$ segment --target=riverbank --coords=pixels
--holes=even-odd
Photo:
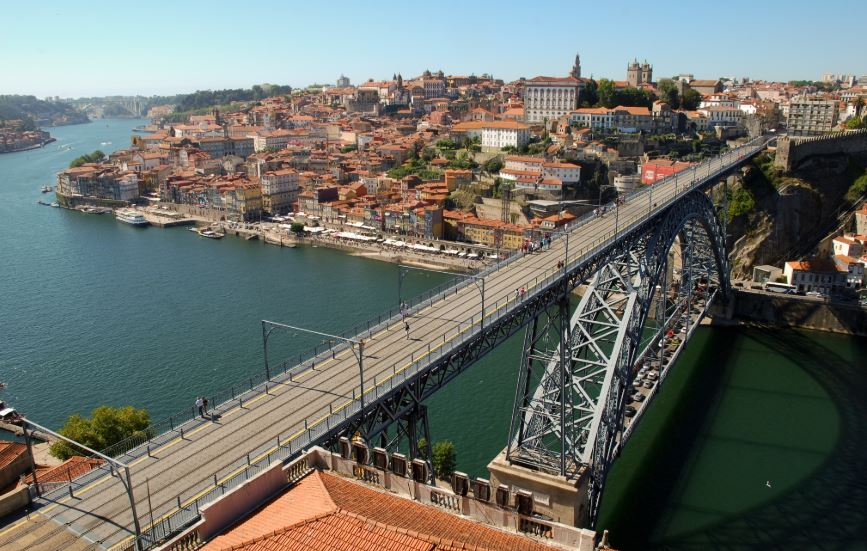
[[[845,303],[826,301],[820,298],[770,293],[734,288],[731,301],[726,306],[718,302],[714,305],[710,325],[721,326],[753,326],[807,329],[846,335],[867,336],[867,309],[852,303]]]
[[[39,143],[33,144],[24,147],[6,150],[0,150],[0,154],[13,153],[23,152],[28,151],[40,149],[46,145],[53,142],[57,141],[55,137],[51,137]]]

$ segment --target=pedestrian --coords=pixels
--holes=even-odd
[[[517,301],[520,297],[520,292],[519,288],[516,288],[515,291],[515,300]]]
[[[205,397],[202,398],[204,415],[205,417],[208,413],[208,399]]]
[[[410,327],[408,323],[408,322],[405,321],[405,332],[407,340],[409,340],[410,331]]]
[[[520,290],[520,299],[523,300],[525,296],[525,292],[526,292],[524,287],[521,287]]]
[[[204,417],[203,406],[204,408],[204,403],[202,397],[197,397],[195,403],[195,405],[197,409],[200,416]]]

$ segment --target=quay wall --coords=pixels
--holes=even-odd
[[[767,293],[733,289],[732,301],[727,305],[716,303],[713,308],[713,325],[758,324],[789,328],[799,328],[858,336],[867,336],[867,309],[856,305],[825,301],[817,298]]]
[[[867,130],[854,130],[837,132],[826,135],[810,137],[783,137],[778,139],[774,167],[788,172],[797,169],[802,160],[812,156],[844,154],[862,154],[867,152]]]

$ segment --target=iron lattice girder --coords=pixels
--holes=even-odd
[[[667,268],[668,253],[676,239],[680,241],[683,264],[683,283],[679,289],[688,301],[694,281],[701,279],[719,287],[726,296],[728,289],[728,268],[724,248],[723,232],[708,196],[696,190],[620,241],[601,261],[570,323],[567,361],[561,362],[556,354],[545,364],[541,381],[530,398],[526,385],[532,374],[535,350],[526,339],[507,451],[509,460],[555,474],[574,477],[583,465],[590,469],[589,497],[591,519],[595,519],[603,486],[624,424],[624,412],[632,382],[632,367],[641,344],[641,336],[657,287]],[[568,405],[563,406],[558,383],[564,375],[571,383],[562,390],[568,394]],[[566,428],[559,421],[563,416],[567,419]]]
[[[693,205],[688,210],[695,210],[694,202],[708,201],[700,191],[695,191],[633,230],[620,236],[620,240],[606,249],[602,249],[579,265],[572,265],[561,279],[553,282],[530,297],[512,314],[486,324],[484,331],[455,349],[449,354],[438,358],[402,385],[366,404],[364,412],[352,416],[340,423],[336,423],[316,440],[319,445],[334,446],[340,436],[361,433],[371,440],[384,431],[398,419],[405,417],[412,409],[456,377],[473,363],[539,317],[550,305],[555,304],[577,287],[583,284],[604,265],[609,264],[612,257],[635,249],[648,238],[661,223],[661,219],[670,217],[675,208],[686,203]]]

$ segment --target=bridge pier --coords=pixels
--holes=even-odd
[[[546,473],[542,471],[525,467],[508,461],[505,448],[488,465],[492,488],[497,488],[501,485],[507,486],[511,495],[523,490],[533,493],[533,504],[534,512],[547,516],[557,522],[577,527],[589,527],[591,523],[588,499],[590,478],[588,469],[582,467],[574,478]]]

